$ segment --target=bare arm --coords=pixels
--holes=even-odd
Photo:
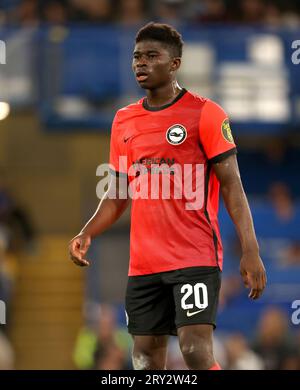
[[[221,191],[225,205],[233,222],[234,222],[240,240],[242,251],[242,256],[240,264],[240,272],[244,282],[245,286],[251,288],[249,298],[256,299],[260,297],[266,285],[266,275],[264,266],[259,254],[259,249],[255,233],[250,209],[248,203],[241,181],[236,155],[227,158],[221,162],[214,164],[214,170],[220,183]]]
[[[89,221],[88,221],[79,234],[72,239],[69,244],[69,252],[71,258],[76,265],[83,266],[89,265],[89,261],[84,258],[91,243],[92,238],[99,235],[112,225],[122,214],[130,203],[127,194],[127,179],[112,176],[109,188],[101,200],[94,214]],[[117,199],[113,199],[111,195],[116,187]],[[123,187],[121,191],[121,183]],[[127,199],[119,199],[123,197]],[[126,181],[124,186],[124,180]]]

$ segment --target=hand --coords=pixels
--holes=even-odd
[[[91,265],[90,264],[90,262],[84,258],[86,254],[91,243],[91,237],[85,233],[80,233],[71,240],[69,244],[69,251],[71,260],[77,265],[82,267]]]
[[[240,271],[245,287],[251,289],[248,297],[254,300],[259,298],[262,294],[267,282],[266,272],[262,261],[260,257],[258,252],[252,252],[254,253],[248,252],[250,253],[243,254],[240,264]]]

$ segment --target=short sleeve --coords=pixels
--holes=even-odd
[[[236,154],[237,152],[236,146],[231,132],[228,115],[226,113],[219,105],[210,100],[207,100],[202,109],[199,124],[199,131],[200,141],[207,157],[213,164],[221,161],[225,158],[232,154]]]
[[[122,140],[124,142],[120,135],[121,131],[118,124],[118,114],[116,114],[112,124],[110,144],[110,155],[109,162],[111,166],[111,173],[118,175],[127,175],[127,156],[126,151],[122,144]]]

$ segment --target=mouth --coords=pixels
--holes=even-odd
[[[141,71],[136,73],[136,78],[138,82],[142,82],[147,80],[148,78],[148,74],[145,72]]]

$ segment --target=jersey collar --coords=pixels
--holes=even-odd
[[[142,102],[143,108],[149,111],[160,111],[169,107],[176,103],[178,100],[182,98],[187,91],[184,87],[178,95],[177,95],[173,101],[167,104],[162,106],[154,107],[149,106],[147,102],[147,98],[145,97]]]

